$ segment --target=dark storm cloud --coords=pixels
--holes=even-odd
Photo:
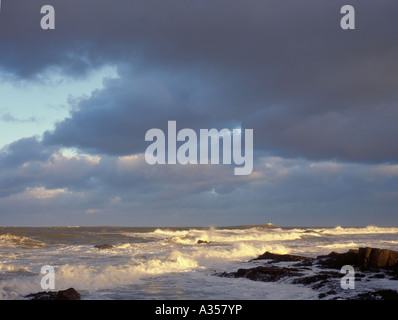
[[[53,147],[43,147],[41,143],[34,137],[18,140],[0,150],[0,197],[18,193],[24,190],[32,181],[38,179],[35,175],[26,171],[24,174],[20,174],[20,169],[25,162],[34,161],[45,161],[49,159],[54,149]]]
[[[43,147],[42,143],[35,137],[31,137],[29,138],[24,138],[14,142],[0,150],[0,165],[5,166],[16,167],[28,161],[46,161],[52,154],[56,149],[53,147]]]
[[[225,88],[215,82],[210,89],[205,85],[213,79],[192,80],[192,75],[186,72],[182,73],[176,72],[171,76],[157,73],[150,73],[144,76],[131,72],[131,74],[122,73],[121,78],[106,81],[104,90],[97,91],[88,99],[81,100],[69,118],[57,124],[55,131],[47,131],[44,135],[44,141],[46,145],[60,144],[64,146],[76,147],[96,153],[104,153],[116,155],[125,155],[144,151],[147,144],[144,139],[146,131],[152,128],[161,128],[167,133],[167,120],[176,120],[178,130],[186,127],[194,129],[220,127],[234,128],[240,124],[242,118],[232,112],[237,102],[225,95]],[[230,106],[230,111],[224,106]]]
[[[351,1],[357,12],[357,30],[344,32],[340,27],[342,1],[275,1],[184,1],[180,0],[156,1],[33,1],[16,0],[4,4],[0,25],[1,48],[0,63],[4,71],[23,77],[33,77],[49,67],[57,67],[70,75],[83,76],[87,70],[106,64],[118,65],[120,79],[107,82],[104,89],[81,101],[70,117],[57,125],[54,131],[46,133],[44,140],[47,145],[75,146],[94,153],[123,154],[143,152],[145,131],[154,127],[165,128],[167,120],[177,120],[177,126],[203,128],[232,126],[240,123],[246,128],[253,128],[255,133],[255,147],[281,156],[373,162],[398,161],[398,151],[393,138],[398,135],[397,119],[398,45],[393,31],[398,29],[397,1]],[[51,3],[56,9],[56,31],[40,31],[40,6]],[[23,22],[15,18],[19,15],[24,17]]]

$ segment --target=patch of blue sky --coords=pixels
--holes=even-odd
[[[92,71],[84,77],[74,78],[65,76],[55,70],[48,70],[35,78],[30,80],[19,80],[5,74],[0,74],[0,126],[1,130],[0,139],[0,149],[8,144],[25,137],[40,136],[47,130],[51,130],[57,122],[62,120],[69,116],[69,113],[74,104],[73,102],[83,97],[88,96],[95,90],[103,88],[103,80],[106,78],[114,78],[118,77],[116,67],[110,66],[105,66],[101,68]]]

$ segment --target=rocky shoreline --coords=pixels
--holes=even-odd
[[[217,276],[222,277],[245,278],[255,281],[272,282],[280,282],[306,286],[318,292],[318,299],[368,300],[398,300],[398,291],[384,288],[381,284],[376,281],[382,279],[394,281],[398,281],[398,251],[375,248],[360,248],[356,250],[352,249],[345,253],[332,252],[327,255],[319,256],[315,258],[286,254],[278,254],[267,252],[249,262],[262,264],[249,268],[241,268],[234,272],[228,272],[216,273]],[[355,271],[355,283],[361,283],[360,293],[342,288],[341,280],[346,274],[341,272],[341,268],[347,265],[352,266]]]
[[[253,281],[272,282],[277,282],[308,287],[315,291],[319,299],[346,300],[398,300],[398,293],[396,289],[398,285],[398,251],[368,247],[366,248],[352,249],[344,253],[331,252],[327,255],[322,255],[315,258],[288,254],[279,254],[267,252],[247,262],[255,266],[247,268],[241,268],[234,272],[227,272],[215,273],[217,277],[246,278]],[[80,295],[73,287],[66,290],[42,292],[30,294],[24,297],[31,300],[80,300]],[[341,272],[341,268],[348,265],[353,267],[355,271],[354,280],[356,284],[360,284],[358,290],[342,289],[341,280],[346,274]],[[384,287],[381,280],[397,282],[393,289]],[[109,249],[110,244],[94,246],[100,249]],[[208,244],[208,241],[198,241],[198,244]]]

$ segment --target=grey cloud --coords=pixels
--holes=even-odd
[[[42,144],[34,137],[29,138],[25,138],[17,141],[7,146],[0,150],[0,197],[6,196],[23,191],[32,181],[32,175],[26,172],[24,174],[20,174],[19,169],[23,164],[29,161],[46,161],[51,155],[54,149],[53,147],[43,148]]]
[[[265,217],[277,223],[334,224],[344,218],[354,224],[376,223],[376,217],[393,224],[398,183],[393,169],[382,176],[373,171],[379,166],[364,163],[397,162],[398,156],[395,140],[398,135],[397,118],[398,49],[396,37],[392,31],[398,28],[396,16],[398,4],[395,0],[369,1],[351,0],[357,12],[357,30],[346,32],[339,27],[341,1],[322,2],[309,0],[229,1],[205,1],[190,3],[183,0],[155,1],[114,1],[14,0],[4,3],[0,23],[0,70],[17,79],[38,79],[51,69],[73,77],[84,77],[89,70],[108,64],[117,66],[120,78],[105,81],[104,88],[74,103],[70,116],[45,133],[41,142],[38,138],[25,138],[10,145],[0,153],[0,207],[11,212],[39,212],[45,202],[48,210],[71,215],[77,221],[116,223],[134,217],[144,222],[146,213],[161,223],[190,221],[204,223],[226,219],[242,223],[242,212],[250,212],[250,217],[257,222]],[[247,180],[238,180],[227,168],[163,166],[151,167],[142,162],[121,170],[119,156],[143,153],[145,149],[144,133],[151,128],[166,129],[168,120],[177,120],[177,128],[232,128],[238,125],[254,129],[256,154],[255,173]],[[69,189],[55,198],[19,200],[15,197],[28,188]],[[40,6],[52,3],[56,9],[56,31],[47,32],[40,30]],[[99,164],[85,158],[65,158],[60,156],[59,146],[75,147],[89,153],[102,155]],[[341,167],[333,171],[331,166],[316,167],[320,159],[337,159]],[[293,159],[271,160],[268,167],[261,162],[265,153]],[[356,164],[341,163],[354,160]]]
[[[398,23],[393,15],[398,6],[396,2],[384,0],[382,4],[371,1],[352,1],[357,13],[357,30],[350,32],[341,31],[339,25],[341,1],[330,2],[260,1],[241,2],[237,1],[204,1],[199,4],[187,4],[180,1],[151,1],[113,2],[111,8],[106,1],[87,1],[74,8],[70,2],[53,1],[59,18],[56,32],[29,31],[36,42],[16,44],[11,35],[22,31],[21,27],[8,28],[10,35],[4,35],[3,67],[18,74],[30,76],[54,64],[77,76],[101,64],[114,64],[119,67],[120,79],[107,83],[105,89],[80,102],[69,118],[58,124],[53,132],[46,132],[44,143],[78,147],[90,152],[113,154],[125,154],[141,152],[144,148],[143,137],[146,131],[154,126],[164,128],[168,119],[177,120],[182,127],[205,128],[239,124],[255,130],[255,147],[282,156],[301,156],[314,159],[334,159],[371,162],[397,161],[398,155],[392,137],[397,136],[396,113],[398,71],[396,40],[389,35]],[[19,45],[33,47],[32,59],[22,59]],[[24,6],[29,13],[26,24],[34,23],[33,13],[40,3]],[[8,18],[1,23],[13,24]],[[18,50],[17,54],[6,54]]]
[[[30,137],[28,138],[23,138],[10,144],[6,146],[0,150],[0,166],[4,165],[9,166],[15,167],[20,165],[28,161],[46,161],[57,148],[51,147],[43,147],[42,143],[35,137]]]
[[[187,128],[199,129],[223,126],[228,128],[239,125],[240,119],[236,114],[225,115],[226,109],[224,103],[230,107],[237,106],[229,97],[222,98],[219,93],[213,93],[220,87],[216,85],[210,90],[200,81],[190,79],[191,75],[187,73],[170,75],[155,74],[145,75],[143,80],[140,75],[133,74],[124,75],[119,79],[108,80],[104,90],[97,91],[88,99],[82,100],[72,112],[70,117],[57,124],[54,131],[45,132],[43,140],[46,145],[60,145],[72,147],[77,147],[90,152],[117,155],[125,155],[143,152],[147,144],[144,139],[146,131],[152,128],[160,128],[167,132],[167,120],[176,120],[178,129]]]
[[[62,215],[57,221],[77,221],[89,224],[107,223],[117,224],[121,221],[148,221],[155,217],[166,223],[180,224],[184,221],[201,224],[212,223],[222,224],[226,222],[247,223],[246,215],[243,219],[241,213],[247,213],[247,218],[257,222],[262,219],[268,219],[280,225],[295,223],[300,225],[337,224],[344,217],[345,223],[360,224],[372,224],[378,219],[392,223],[395,213],[395,194],[391,192],[398,187],[397,167],[389,165],[364,165],[329,162],[313,162],[302,159],[287,159],[271,157],[258,158],[255,165],[257,169],[252,177],[236,177],[232,175],[232,168],[228,166],[184,166],[174,165],[148,166],[142,156],[121,158],[105,156],[99,161],[84,157],[64,157],[55,153],[50,159],[31,162],[14,170],[8,187],[19,186],[7,194],[3,193],[0,199],[1,207],[9,213],[14,213],[14,220],[28,214],[45,220],[50,215]],[[65,190],[48,197],[36,198],[35,193],[46,192],[36,188],[47,190]],[[47,208],[38,215],[40,208]],[[377,217],[371,212],[377,209]]]

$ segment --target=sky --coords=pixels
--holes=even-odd
[[[0,17],[0,225],[19,226],[93,225],[140,226],[226,226],[272,222],[278,226],[398,226],[398,125],[398,40],[396,36],[398,4],[396,0],[349,0],[355,11],[356,30],[343,30],[340,25],[342,7],[347,1],[283,0],[115,0],[111,1],[95,0],[3,0]],[[178,129],[254,129],[254,164],[252,174],[244,176],[234,175],[234,166],[225,164],[149,165],[145,160],[145,133],[152,128],[167,129],[167,121],[176,121]],[[40,26],[43,5],[52,5],[55,10],[55,30],[43,30]]]

